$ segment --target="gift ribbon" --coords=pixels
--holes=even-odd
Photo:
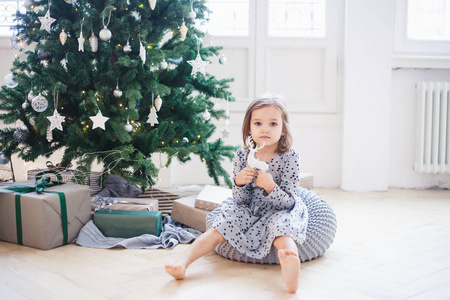
[[[61,192],[44,190],[46,188],[62,184],[64,184],[62,181],[62,176],[58,172],[54,171],[43,171],[45,172],[38,173],[35,178],[35,186],[33,187],[18,185],[11,185],[4,188],[16,192],[15,197],[16,228],[17,234],[17,244],[23,245],[22,227],[21,208],[21,195],[26,193],[33,192],[41,193],[43,192],[57,194],[60,200],[61,214],[62,223],[63,239],[63,244],[68,244],[68,231],[67,208],[66,199],[65,194]],[[57,176],[58,181],[51,181],[51,178],[48,176],[44,176],[47,174],[53,174]]]

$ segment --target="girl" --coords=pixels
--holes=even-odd
[[[233,198],[228,199],[207,217],[213,217],[212,227],[195,240],[183,256],[173,264],[165,266],[167,272],[176,279],[183,279],[187,268],[190,264],[202,256],[211,252],[219,243],[228,242],[238,251],[254,258],[262,258],[268,254],[273,246],[277,248],[282,278],[289,292],[295,293],[298,287],[300,264],[298,253],[298,244],[303,243],[306,233],[306,224],[303,220],[308,219],[301,216],[306,213],[304,203],[296,196],[300,181],[299,155],[291,148],[292,140],[288,123],[288,115],[285,107],[278,98],[274,97],[256,99],[250,104],[246,112],[242,128],[244,145],[249,135],[256,145],[246,145],[246,149],[239,149],[234,159],[234,165]],[[248,148],[253,146],[262,147],[256,154],[256,158],[267,163],[270,169],[265,173],[247,166]]]

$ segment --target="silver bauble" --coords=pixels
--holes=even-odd
[[[119,88],[118,86],[117,86],[113,93],[113,94],[116,98],[120,98],[121,97],[123,93]]]
[[[207,109],[202,113],[202,118],[206,121],[210,120],[211,116],[211,115]]]
[[[31,104],[33,109],[37,112],[42,112],[46,110],[48,106],[48,102],[46,98],[39,93],[35,98],[34,97]]]
[[[105,26],[101,31],[100,30],[99,37],[104,41],[109,41],[111,39],[112,35],[111,31]]]
[[[4,81],[5,85],[9,88],[15,88],[18,84],[19,83],[14,80],[14,75],[11,73],[10,73],[5,76]]]
[[[189,13],[189,17],[192,19],[195,19],[196,18],[196,14],[195,11],[191,10]]]
[[[183,137],[182,139],[182,143],[189,143],[189,139],[187,137]]]
[[[131,132],[133,128],[131,124],[128,122],[127,123],[125,126],[125,131],[130,132]]]
[[[227,61],[227,57],[226,59],[225,55],[221,54],[223,55],[219,58],[219,63],[221,64],[225,64]]]
[[[25,141],[27,139],[28,133],[24,130],[20,128],[19,128],[14,131],[13,136],[14,140],[19,143]]]
[[[127,44],[123,47],[123,51],[126,53],[130,53],[132,50],[131,46],[128,41]]]
[[[35,96],[32,90],[31,89],[27,96],[27,100],[31,102]]]
[[[33,10],[35,6],[35,2],[32,0],[25,0],[23,6],[24,4],[24,7],[28,10]]]
[[[24,110],[28,108],[29,104],[28,101],[24,101],[22,105],[22,107]]]
[[[164,60],[160,62],[160,68],[163,70],[167,69],[168,65],[166,61]]]
[[[1,165],[5,165],[9,163],[10,161],[10,159],[5,155],[3,151],[0,151],[0,163]]]

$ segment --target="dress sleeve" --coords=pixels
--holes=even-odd
[[[280,182],[276,184],[275,188],[272,191],[267,197],[267,201],[269,201],[276,209],[281,210],[289,210],[293,208],[297,198],[296,194],[299,186],[300,176],[300,158],[298,153],[294,150],[290,150],[285,154],[285,159],[284,166],[282,166],[282,171]]]
[[[233,167],[233,179],[232,194],[234,199],[237,204],[248,204],[251,202],[252,190],[252,186],[250,182],[250,184],[246,184],[242,186],[237,186],[235,182],[236,177],[242,169],[246,168],[247,164],[247,152],[243,149],[239,149],[236,154],[234,158]]]

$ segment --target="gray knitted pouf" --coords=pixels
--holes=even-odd
[[[308,218],[306,239],[302,245],[297,244],[299,252],[299,257],[302,262],[314,259],[320,256],[329,248],[333,241],[335,236],[337,225],[335,215],[329,204],[315,193],[300,187],[297,195],[302,199],[306,206],[308,211]],[[218,245],[215,249],[216,253],[228,259],[238,261],[250,263],[271,264],[279,264],[277,249],[273,246],[267,256],[261,259],[257,259],[249,257],[239,252],[227,242]],[[207,215],[206,223],[207,229],[210,229],[213,222],[214,216],[220,213],[220,206]]]

